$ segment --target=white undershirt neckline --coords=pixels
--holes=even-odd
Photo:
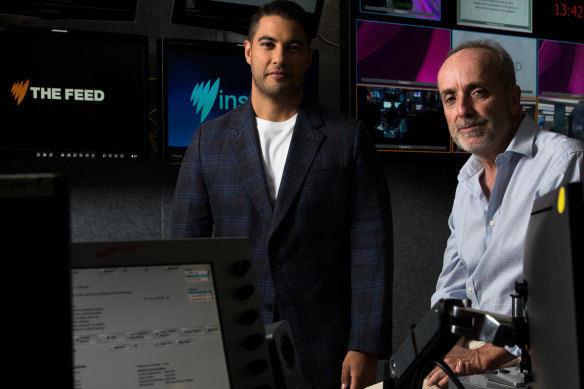
[[[255,117],[256,121],[262,154],[262,158],[270,199],[274,205],[278,193],[288,152],[293,131],[297,116],[297,114],[287,120],[282,122],[274,122]]]

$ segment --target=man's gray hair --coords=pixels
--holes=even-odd
[[[466,49],[478,48],[490,50],[498,56],[501,65],[500,70],[500,78],[504,88],[509,91],[516,84],[515,65],[509,53],[504,49],[502,45],[495,41],[490,39],[485,40],[474,40],[463,42],[449,52],[447,58],[460,51]]]

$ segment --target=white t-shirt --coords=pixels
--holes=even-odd
[[[274,122],[261,119],[256,117],[256,120],[263,160],[263,164],[270,197],[273,204],[275,202],[283,173],[284,168],[292,135],[297,116],[297,114],[283,122]]]

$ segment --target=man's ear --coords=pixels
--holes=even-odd
[[[515,114],[519,114],[521,111],[521,91],[520,86],[516,85],[511,89],[510,98],[511,111]]]
[[[245,56],[247,63],[251,65],[251,50],[252,44],[249,40],[245,40],[244,43],[244,50]]]

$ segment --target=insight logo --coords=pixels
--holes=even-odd
[[[218,96],[219,96],[219,110],[227,110],[235,108],[239,105],[244,104],[249,97],[244,95],[240,96],[230,95],[224,95],[222,90],[220,90],[220,77],[218,77],[211,86],[211,80],[196,84],[192,91],[190,99],[197,114],[201,114],[200,119],[200,123],[203,123],[214,106]]]

